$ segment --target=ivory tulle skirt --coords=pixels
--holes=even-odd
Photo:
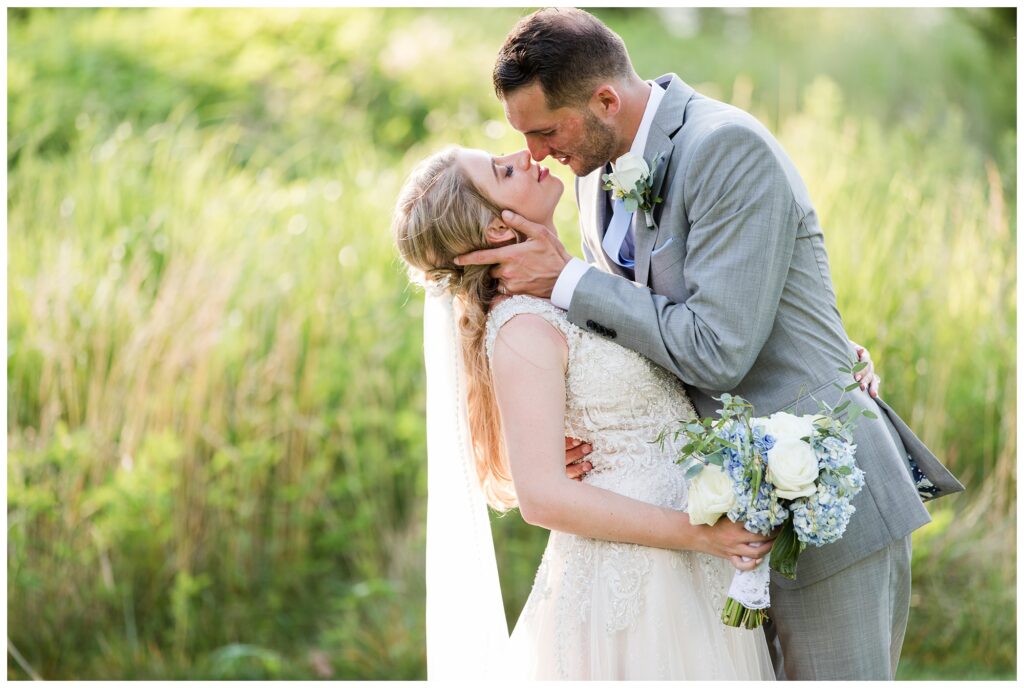
[[[531,593],[511,637],[508,675],[514,678],[580,680],[704,679],[769,680],[775,679],[763,631],[725,627],[719,617],[735,569],[724,559],[700,553],[675,551],[589,539],[552,531]]]

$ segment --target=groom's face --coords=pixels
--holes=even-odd
[[[589,106],[549,109],[541,86],[536,82],[530,85],[520,88],[507,95],[503,103],[507,120],[518,131],[524,135],[527,146],[533,159],[539,162],[549,156],[570,167],[575,175],[584,176],[601,167],[612,158],[616,149],[616,137],[614,129],[597,117]]]

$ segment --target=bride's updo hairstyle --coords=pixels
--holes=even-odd
[[[494,246],[488,242],[485,230],[502,210],[480,193],[455,159],[460,149],[452,147],[442,150],[419,163],[410,174],[399,195],[392,222],[392,230],[399,253],[408,267],[411,281],[429,288],[444,288],[454,295],[463,357],[467,373],[467,407],[477,475],[487,501],[495,510],[506,511],[517,504],[509,468],[485,345],[487,314],[491,303],[498,293],[499,282],[489,274],[490,265],[459,266],[454,263],[455,256]]]

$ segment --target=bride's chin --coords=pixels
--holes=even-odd
[[[555,194],[549,210],[553,215],[554,210],[557,206],[564,192],[564,186],[561,182],[561,180],[557,180],[558,182],[558,190]]]

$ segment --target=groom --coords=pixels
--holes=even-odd
[[[837,309],[821,227],[805,186],[792,162],[772,135],[748,113],[701,95],[672,73],[648,82],[637,77],[621,39],[591,14],[575,9],[544,9],[522,19],[508,35],[493,71],[494,86],[511,125],[523,134],[535,161],[550,156],[573,169],[586,262],[571,257],[553,233],[506,211],[505,221],[528,237],[525,243],[464,255],[461,264],[492,264],[504,291],[550,298],[576,325],[643,354],[682,379],[701,416],[713,416],[718,405],[712,397],[728,392],[746,397],[761,416],[794,406],[797,414],[816,412],[814,397],[832,403],[851,379],[837,370],[855,358]],[[795,582],[772,574],[769,643],[779,679],[893,679],[910,609],[910,533],[931,520],[921,500],[961,491],[962,486],[885,403],[855,389],[852,402],[877,413],[875,421],[862,416],[855,434],[858,464],[866,472],[866,486],[854,501],[856,512],[842,541],[803,552]],[[662,198],[648,211],[630,212],[601,187],[610,164],[627,152],[661,162],[649,180],[652,198]]]

